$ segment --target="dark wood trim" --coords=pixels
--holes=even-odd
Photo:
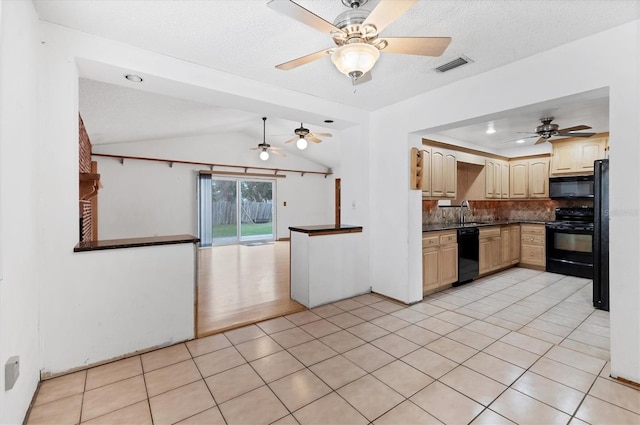
[[[277,178],[285,178],[288,176],[281,174],[268,174],[262,173],[236,172],[214,171],[199,171],[199,174],[211,175],[214,176],[216,175],[227,176],[256,177]]]
[[[277,241],[290,241],[291,238],[289,237],[281,237],[283,238],[278,238]]]
[[[293,232],[293,231],[307,234],[309,236],[321,236],[334,234],[351,233],[360,233],[364,229],[360,226],[344,225],[339,226],[331,225],[316,225],[314,226],[309,226],[289,227],[289,230]]]
[[[276,175],[279,172],[286,172],[299,173],[303,176],[306,174],[315,174],[324,175],[326,177],[333,174],[330,170],[326,171],[326,172],[278,168],[251,166],[237,165],[213,163],[166,159],[158,158],[120,155],[96,153],[92,153],[92,156],[119,159],[123,164],[125,159],[134,160],[139,160],[161,162],[165,162],[171,167],[175,164],[202,165],[209,167],[212,172],[214,167],[235,168],[244,169],[246,173],[238,173],[241,174],[246,175],[248,170],[267,170],[274,171]]]
[[[341,178],[335,178],[335,198],[334,202],[335,208],[335,227],[339,227],[341,223]]]
[[[101,250],[116,249],[151,246],[190,243],[198,243],[200,239],[191,235],[171,235],[169,236],[146,237],[123,239],[117,239],[98,241],[86,241],[78,243],[74,248],[74,252],[81,252]]]

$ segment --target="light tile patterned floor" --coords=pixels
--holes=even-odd
[[[441,424],[556,424],[640,424],[640,391],[608,378],[609,313],[592,309],[590,280],[516,268],[429,296],[422,302],[408,307],[369,294],[163,349],[43,382],[27,423],[75,424],[79,423],[126,424],[269,424],[319,423],[334,424]]]

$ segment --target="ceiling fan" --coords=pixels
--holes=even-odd
[[[533,134],[535,135],[523,138],[526,139],[538,137],[538,139],[535,143],[536,145],[544,142],[553,137],[591,137],[596,133],[590,132],[577,132],[575,131],[591,129],[591,127],[586,125],[581,125],[560,129],[558,125],[553,123],[554,117],[544,117],[540,119],[541,124],[535,128],[535,132],[518,132],[524,134]]]
[[[318,137],[332,137],[332,133],[311,133],[309,129],[305,128],[302,122],[299,128],[294,129],[295,136],[284,142],[285,143],[289,143],[297,140],[296,145],[300,150],[306,149],[308,145],[307,140],[311,141],[315,143],[320,143],[323,141]]]
[[[251,150],[260,150],[259,158],[264,161],[268,160],[270,152],[275,155],[282,157],[287,156],[282,152],[280,152],[280,148],[276,147],[272,147],[271,145],[266,143],[266,117],[262,117],[263,123],[263,139],[262,143],[258,144],[258,146],[250,149]]]
[[[418,0],[381,0],[371,12],[360,8],[369,0],[341,0],[350,10],[344,12],[335,19],[333,24],[314,14],[291,0],[271,0],[267,6],[277,11],[331,36],[335,46],[277,65],[276,69],[289,70],[330,55],[332,61],[339,71],[352,79],[353,85],[371,80],[371,70],[380,56],[380,52],[429,56],[440,56],[451,42],[451,37],[379,37],[380,32],[415,4]]]

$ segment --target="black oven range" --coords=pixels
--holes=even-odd
[[[593,261],[594,209],[586,207],[578,208],[556,208],[556,221],[546,223],[546,271],[591,279],[593,278]]]

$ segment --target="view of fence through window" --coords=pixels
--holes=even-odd
[[[211,179],[211,210],[213,244],[224,244],[256,240],[273,239],[273,181],[232,180]]]

